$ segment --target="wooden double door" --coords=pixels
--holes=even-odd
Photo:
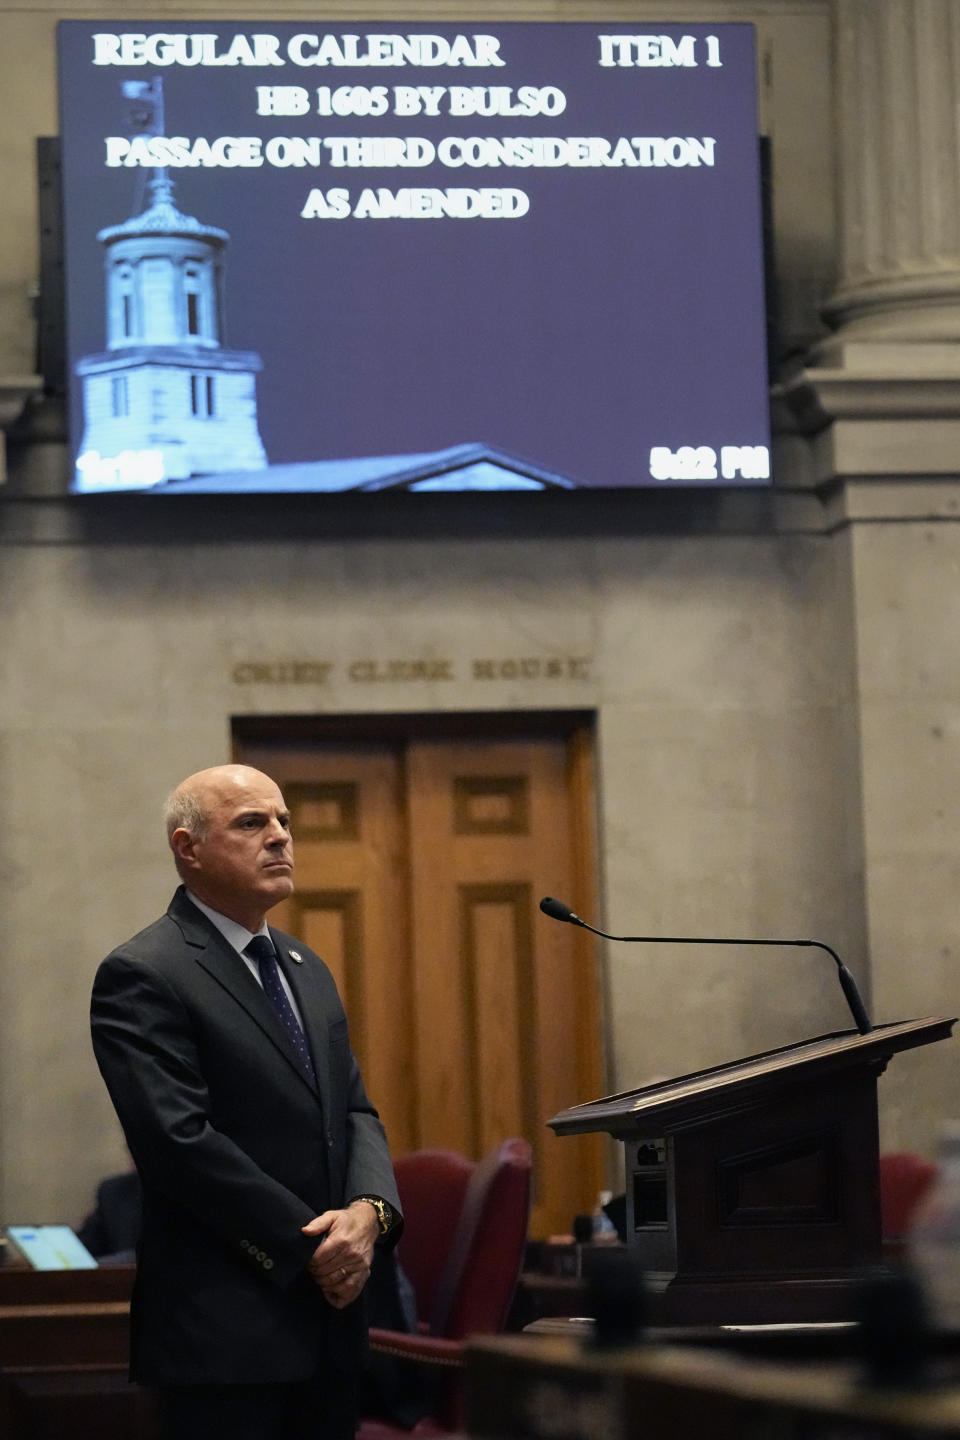
[[[525,1136],[535,1150],[533,1236],[569,1232],[573,1214],[592,1209],[603,1178],[603,1151],[597,1137],[556,1138],[544,1122],[559,1110],[603,1093],[601,1009],[593,943],[584,931],[548,920],[537,908],[544,893],[589,908],[592,871],[590,737],[585,724],[556,725],[554,733],[422,733],[398,716],[395,733],[345,740],[296,721],[296,733],[238,722],[234,755],[275,777],[291,811],[296,863],[296,893],[270,915],[276,925],[300,936],[325,959],[338,981],[367,1087],[384,1120],[394,1155],[422,1147],[452,1148],[476,1158],[510,1135]]]

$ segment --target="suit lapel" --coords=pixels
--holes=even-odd
[[[314,1088],[273,1007],[252,975],[243,959],[209,920],[192,903],[181,888],[175,895],[167,911],[180,929],[186,943],[194,949],[196,960],[244,1010],[289,1062],[293,1070],[310,1089]],[[313,1036],[308,1035],[312,1053],[314,1049]],[[315,1066],[319,1078],[320,1068],[315,1057]],[[284,967],[289,979],[289,964]]]

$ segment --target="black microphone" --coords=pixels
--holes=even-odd
[[[613,935],[593,927],[576,914],[569,906],[551,897],[544,897],[540,902],[540,910],[552,919],[574,924],[604,938],[619,942],[640,943],[667,943],[807,947],[819,948],[831,956],[838,968],[838,978],[852,1016],[860,1034],[870,1033],[872,1026],[854,977],[834,950],[825,943],[809,939],[652,936]]]

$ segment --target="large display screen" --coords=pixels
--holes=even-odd
[[[770,476],[754,31],[750,25],[526,23],[436,25],[183,21],[65,21],[58,28],[73,485],[80,492],[479,490],[765,483]]]

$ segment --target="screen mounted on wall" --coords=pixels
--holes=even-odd
[[[424,24],[167,21],[60,23],[59,50],[73,485],[80,492],[483,490],[764,483],[770,474],[754,32],[750,25]]]

